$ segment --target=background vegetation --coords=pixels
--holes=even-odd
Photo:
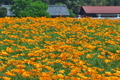
[[[5,17],[7,15],[7,11],[6,8],[2,7],[0,7],[0,17]]]
[[[25,0],[13,0],[14,2],[14,3],[11,8],[11,12],[12,10],[14,15],[15,14],[17,17],[39,17],[43,16],[50,17],[49,13],[46,11],[48,7],[49,6],[45,3],[41,1],[26,0]]]
[[[75,14],[72,13],[74,13],[77,15],[78,15],[78,11],[79,11],[81,6],[86,5],[99,6],[116,6],[120,5],[119,0],[32,0],[35,1],[41,1],[48,4],[49,5],[53,5],[57,3],[61,3],[67,5],[68,9],[72,12],[71,9],[72,10],[74,11],[70,14],[73,14],[72,16]],[[12,0],[0,0],[0,4],[14,4],[14,1]]]

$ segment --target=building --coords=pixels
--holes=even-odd
[[[52,17],[65,16],[69,16],[70,14],[66,6],[67,5],[49,5],[47,11]],[[14,16],[14,14],[13,14],[11,10],[10,12],[10,9],[11,5],[2,5],[3,8],[4,6],[7,10],[7,16]]]
[[[49,5],[48,10],[47,8],[47,12],[53,17],[64,16],[69,16],[70,14],[66,6],[67,5]]]
[[[11,5],[1,5],[1,7],[5,7],[7,10],[7,16],[14,16],[14,14],[13,14],[11,10],[10,12]]]
[[[94,18],[120,18],[120,6],[82,6],[79,13],[81,16],[81,17],[85,17],[88,16]]]

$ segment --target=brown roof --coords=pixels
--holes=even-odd
[[[120,6],[82,6],[83,10],[84,9],[86,13],[120,13]]]

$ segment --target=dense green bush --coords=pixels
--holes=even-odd
[[[14,2],[14,3],[11,8],[10,10],[13,11],[13,15],[14,13],[16,17],[42,17],[43,16],[50,17],[49,13],[46,11],[48,7],[48,5],[41,1],[27,0],[13,0]]]
[[[0,7],[0,17],[4,17],[7,16],[7,9],[3,7]]]
[[[76,17],[76,14],[74,13],[72,9],[68,9],[70,14],[70,17]]]

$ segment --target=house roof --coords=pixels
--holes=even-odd
[[[120,6],[82,6],[82,7],[86,13],[120,13]]]
[[[50,15],[53,16],[68,15],[70,15],[68,10],[66,6],[67,5],[49,5],[48,10],[47,8],[47,13],[48,11]]]

